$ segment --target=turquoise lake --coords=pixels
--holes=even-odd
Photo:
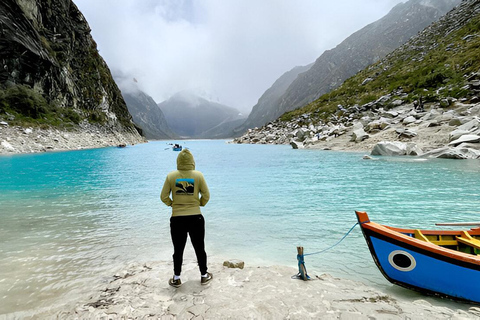
[[[303,246],[306,253],[319,251],[334,245],[356,223],[355,210],[367,211],[373,221],[394,226],[435,229],[435,222],[480,221],[480,160],[423,160],[406,157],[383,157],[376,161],[362,159],[363,154],[315,150],[294,150],[289,146],[228,144],[224,141],[182,141],[183,146],[189,148],[195,157],[196,169],[203,172],[211,191],[211,200],[202,210],[206,220],[206,249],[211,260],[242,259],[248,265],[288,265],[296,268],[296,246]],[[170,261],[172,252],[169,231],[170,208],[161,203],[159,196],[166,174],[176,168],[176,155],[164,140],[134,146],[0,157],[0,314],[44,307],[90,286],[103,281],[132,262]],[[310,275],[329,273],[335,276],[352,279],[401,295],[410,295],[408,290],[395,288],[384,279],[374,264],[358,225],[339,245],[323,253],[306,257],[306,266]]]

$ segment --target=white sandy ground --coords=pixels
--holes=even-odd
[[[160,262],[132,265],[113,276],[108,284],[92,284],[92,289],[90,294],[70,304],[43,309],[34,315],[32,319],[276,319],[420,319],[480,319],[480,306],[459,304],[463,309],[452,309],[442,306],[442,300],[438,298],[438,306],[421,299],[408,301],[396,298],[359,282],[335,278],[325,274],[319,276],[311,275],[313,280],[305,281],[290,278],[299,271],[291,267],[281,266],[261,267],[247,266],[243,269],[223,267],[223,261],[209,262],[209,271],[213,273],[214,278],[211,283],[205,286],[201,286],[198,268],[193,259],[185,263],[182,275],[183,285],[179,288],[170,287],[167,282],[172,273],[172,262]],[[3,319],[24,318],[17,314]]]

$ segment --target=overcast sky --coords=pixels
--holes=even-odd
[[[400,0],[176,0],[73,0],[87,19],[100,52],[112,71],[120,71],[138,82],[138,86],[160,103],[179,91],[188,90],[199,92],[213,100],[248,113],[262,95],[282,74],[295,66],[306,65],[314,61],[326,50],[333,48],[354,32],[386,15]]]

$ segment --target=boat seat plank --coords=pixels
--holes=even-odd
[[[480,249],[480,240],[473,238],[468,232],[464,231],[462,231],[461,236],[457,236],[457,240],[462,243],[470,246],[477,249]]]
[[[414,234],[415,238],[423,241],[430,242],[428,238],[418,229],[416,229],[415,231],[414,229]]]

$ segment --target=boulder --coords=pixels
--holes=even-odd
[[[432,150],[422,155],[424,157],[434,158],[455,159],[476,159],[480,158],[480,150],[478,150],[471,148],[467,145],[463,145],[458,147],[453,148],[447,147],[443,147],[438,149]]]
[[[480,128],[480,121],[476,118],[473,119],[457,127],[458,130],[472,131],[477,129]]]
[[[465,135],[463,135],[459,138],[455,140],[450,142],[449,145],[456,146],[462,143],[479,143],[480,141],[480,137],[479,135],[475,135],[467,134]]]
[[[374,146],[374,147],[371,152],[371,155],[393,156],[397,156],[406,155],[406,151],[407,147],[405,143],[400,142],[396,141],[391,142],[387,141],[383,141],[378,143]]]
[[[365,132],[363,128],[358,128],[360,129],[353,130],[352,137],[350,141],[355,142],[360,142],[364,140],[369,138],[369,135]]]
[[[417,136],[417,133],[408,129],[404,129],[400,128],[395,130],[399,137],[409,138],[413,138],[413,137]]]
[[[414,116],[410,116],[406,117],[405,119],[403,119],[402,123],[403,121],[403,124],[407,125],[413,123],[417,120]]]
[[[291,145],[293,149],[303,149],[304,147],[303,143],[299,141],[293,140],[290,142],[290,146]]]
[[[421,119],[425,121],[432,120],[436,118],[442,114],[437,110],[436,109],[432,109],[424,115]]]
[[[394,111],[386,111],[381,114],[381,117],[392,119],[397,117],[399,114],[398,112]]]
[[[421,148],[419,147],[414,143],[407,143],[406,145],[406,149],[405,154],[409,156],[419,156],[423,154],[423,152]]]
[[[450,125],[448,126],[456,126],[454,127],[462,125],[462,123],[461,119],[455,117],[451,119],[448,124]]]
[[[366,131],[369,132],[373,130],[383,130],[389,126],[390,124],[387,118],[381,118],[380,119],[372,121],[373,122],[368,123],[366,127]]]
[[[449,141],[453,141],[459,139],[461,136],[469,134],[470,132],[465,130],[459,129],[457,129],[453,131],[449,134]]]

